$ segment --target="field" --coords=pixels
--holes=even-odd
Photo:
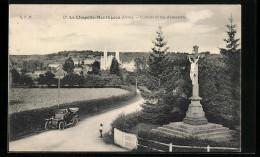
[[[17,112],[28,110],[53,106],[58,104],[58,89],[50,88],[11,88],[9,91],[9,113],[11,114]],[[61,88],[60,91],[60,104],[69,103],[76,101],[88,100],[92,99],[105,98],[129,93],[127,90],[115,88]]]

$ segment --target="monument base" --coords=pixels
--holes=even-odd
[[[229,130],[230,129],[219,124],[209,123],[202,125],[194,125],[186,124],[182,122],[174,122],[167,125],[163,125],[162,127],[158,127],[157,129],[152,129],[152,132],[160,132],[164,134],[171,135],[169,136],[181,137],[185,138],[186,137],[193,137],[201,139],[217,140],[221,141],[225,140],[229,140],[231,138],[231,134]]]

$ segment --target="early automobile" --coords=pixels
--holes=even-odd
[[[64,109],[58,109],[55,114],[54,116],[49,119],[46,119],[45,127],[47,131],[48,130],[52,128],[53,128],[57,129],[62,130],[69,126],[73,125],[77,125],[78,122],[78,118],[77,120],[78,115],[75,113],[80,109],[78,108],[68,108]]]

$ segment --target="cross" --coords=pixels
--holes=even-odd
[[[193,45],[193,51],[194,53],[190,55],[187,56],[194,60],[198,58],[199,55],[201,57],[199,58],[204,58],[205,55],[203,54],[199,54],[198,51],[199,46],[195,45],[194,47]]]

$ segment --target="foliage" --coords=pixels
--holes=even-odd
[[[63,70],[67,72],[68,73],[72,73],[73,72],[75,67],[74,64],[74,63],[71,57],[69,57],[65,62],[63,66]]]
[[[58,84],[58,79],[54,77],[56,76],[51,72],[51,71],[47,71],[44,75],[42,74],[41,73],[37,79],[38,83],[38,84],[42,85],[47,84],[49,86],[52,84]]]
[[[240,49],[237,49],[239,45],[239,43],[238,43],[240,39],[236,39],[235,36],[237,32],[236,30],[236,26],[233,22],[232,15],[230,19],[229,17],[230,24],[227,24],[226,26],[228,30],[226,32],[228,36],[228,39],[224,39],[225,42],[227,43],[226,48],[220,48],[220,53],[223,55],[225,64],[227,65],[227,70],[230,76],[231,76],[232,82],[233,80],[235,84],[239,84],[240,82]]]
[[[112,74],[116,75],[120,77],[122,77],[122,75],[120,69],[119,64],[115,57],[112,59],[112,62],[110,68],[110,74]]]
[[[121,114],[113,121],[111,125],[112,129],[112,133],[114,129],[115,128],[116,128],[120,130],[125,132],[129,132],[132,128],[138,124],[139,120],[140,113],[141,114],[142,114],[139,110],[138,112],[134,112],[126,115],[122,113],[123,114]]]
[[[29,86],[30,87],[34,85],[34,83],[31,77],[30,77],[26,75],[21,75],[20,78],[20,84],[23,86]]]
[[[86,75],[85,80],[85,85],[88,86],[104,86],[105,85],[102,80],[102,77],[99,75]]]
[[[158,86],[161,86],[161,79],[163,75],[163,72],[167,66],[167,62],[168,60],[167,55],[166,53],[169,48],[169,47],[164,48],[167,43],[167,42],[164,41],[163,33],[161,29],[161,27],[159,27],[159,31],[155,32],[157,33],[157,36],[153,42],[154,46],[152,49],[152,53],[151,51],[149,58],[148,63],[149,66],[147,70],[148,70],[149,77],[151,77],[157,81],[158,81]]]
[[[138,73],[142,73],[141,72],[146,70],[146,62],[147,62],[145,57],[139,58],[140,57],[134,59],[134,60],[136,68],[136,72]]]
[[[108,75],[104,77],[104,75],[102,80],[105,85],[111,86],[112,84],[112,86],[121,85],[123,84],[123,82],[119,76],[115,75]]]
[[[218,93],[213,96],[209,98],[212,98],[207,103],[217,107],[213,109],[216,110],[214,116],[223,120],[225,124],[233,128],[237,125],[240,126],[240,89],[241,85],[240,80],[240,49],[237,49],[239,45],[239,39],[236,39],[235,36],[237,32],[236,30],[236,26],[233,22],[232,15],[229,20],[231,24],[227,24],[226,26],[228,30],[226,31],[228,38],[223,40],[227,43],[226,48],[220,48],[220,52],[223,56],[223,61],[216,61],[213,63],[208,63],[207,67],[208,68],[204,67],[206,71],[211,73],[214,79],[209,82],[212,85],[205,84],[206,87],[202,88],[206,90],[202,94],[208,95],[208,91],[207,89],[210,85],[213,92]],[[222,66],[216,65],[220,63],[218,62],[223,62]],[[208,80],[210,78],[203,77]]]
[[[78,74],[74,73],[68,73],[63,79],[62,77],[61,83],[63,86],[66,85],[72,86],[77,85],[83,84],[84,79],[81,78]]]
[[[187,97],[191,95],[191,87],[189,77],[189,69],[187,64],[183,64],[183,62],[186,63],[186,58],[180,58],[170,62],[168,61],[167,65],[168,65],[165,69],[163,73],[163,77],[161,79],[162,84],[161,88],[153,89],[148,93],[142,92],[142,95],[148,100],[142,105],[143,113],[142,118],[151,123],[156,124],[163,124],[167,123],[171,121],[181,120],[180,117],[184,118],[184,114],[187,110],[188,106],[190,102]],[[178,61],[182,59],[182,62]],[[149,86],[148,87],[149,90]]]
[[[19,85],[20,81],[20,76],[19,72],[15,69],[13,69],[11,70],[11,74],[12,84],[15,85]]]
[[[95,61],[92,65],[92,73],[96,75],[100,74],[100,62],[99,61]]]

